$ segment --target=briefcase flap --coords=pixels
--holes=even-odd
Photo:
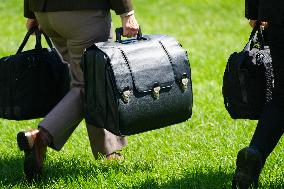
[[[130,40],[124,43],[100,43],[96,44],[96,47],[105,53],[108,58],[115,78],[116,86],[119,92],[123,92],[125,90],[131,90],[135,89],[140,93],[152,91],[155,87],[164,88],[171,88],[175,80],[180,81],[185,77],[189,78],[190,71],[188,67],[188,61],[186,53],[174,38],[162,35],[145,35],[143,40]],[[181,60],[183,64],[180,64]]]
[[[174,75],[172,66],[170,61],[162,46],[158,43],[153,42],[149,40],[142,43],[142,42],[134,44],[125,45],[120,47],[125,58],[126,63],[129,67],[136,90],[140,92],[144,92],[151,91],[153,88],[158,86],[162,88],[166,88],[171,87],[174,81]]]

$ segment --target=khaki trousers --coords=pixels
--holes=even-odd
[[[82,120],[84,115],[84,83],[83,74],[80,65],[81,59],[84,49],[94,43],[113,39],[112,38],[111,21],[111,16],[109,11],[97,10],[86,10],[82,11],[52,12],[36,12],[35,15],[43,31],[48,35],[63,58],[69,65],[71,76],[71,90],[56,106],[45,118],[38,126],[42,128],[50,134],[52,138],[52,144],[49,146],[56,150],[60,150]],[[125,138],[116,136],[104,129],[98,128],[87,124],[87,129],[92,150],[95,157],[98,157],[98,154],[107,155],[121,149],[127,142]]]

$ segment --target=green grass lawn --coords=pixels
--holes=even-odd
[[[194,101],[193,117],[187,122],[158,130],[129,137],[129,145],[122,151],[125,157],[125,161],[117,162],[109,162],[103,159],[95,160],[92,155],[84,122],[78,127],[68,142],[60,152],[49,149],[45,166],[43,180],[32,183],[25,182],[23,171],[23,154],[17,149],[16,136],[18,131],[36,127],[39,120],[23,121],[19,122],[0,119],[0,188],[7,188],[145,188],[203,188],[230,188],[231,180],[235,167],[235,161],[238,150],[248,145],[256,125],[256,121],[231,120],[224,107],[221,91],[223,71],[228,57],[232,52],[242,49],[249,35],[250,29],[244,17],[244,0],[229,1],[225,0],[160,0],[134,0],[137,16],[144,33],[151,34],[157,33],[168,34],[177,38],[188,51],[192,69]],[[22,16],[22,0],[1,0],[0,7],[0,57],[14,54],[25,34],[25,20]],[[260,178],[261,188],[284,188],[284,161],[283,157],[284,140],[282,139],[275,150],[268,159]],[[119,26],[119,17],[114,17],[114,25]],[[29,43],[27,47],[32,48],[33,43]]]

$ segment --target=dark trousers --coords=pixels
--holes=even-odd
[[[265,106],[264,110],[258,124],[253,137],[249,145],[259,150],[262,155],[263,159],[263,164],[266,160],[266,159],[273,150],[277,144],[283,134],[284,128],[284,27],[278,26],[270,26],[268,30],[268,37],[271,53],[273,63],[274,75],[274,79],[273,100]]]

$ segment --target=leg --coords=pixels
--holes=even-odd
[[[70,68],[72,79],[72,89],[77,88],[81,88],[83,93],[84,82],[83,79],[83,74],[80,65],[81,58],[84,50],[86,48],[94,43],[101,41],[106,41],[112,38],[110,13],[107,11],[93,11],[55,12],[48,13],[48,17],[53,28],[59,36],[63,36],[66,41],[63,45],[61,40],[56,35],[51,32],[51,37],[55,45],[63,55],[63,58],[67,60],[70,64]],[[59,103],[56,107],[45,119],[40,125],[47,130],[48,130],[53,138],[53,147],[58,150],[62,147],[69,137],[80,121],[80,114],[83,110],[83,107],[79,104],[83,105],[83,95],[78,93],[76,95],[68,94],[64,103],[64,98],[62,103]],[[95,157],[100,153],[104,155],[107,155],[121,149],[125,144],[125,138],[115,136],[103,129],[99,128],[92,128],[88,126],[88,132],[92,149]],[[75,110],[77,106],[77,112],[73,112],[73,115],[68,115],[66,119],[59,121],[56,117],[64,118],[64,109]],[[72,98],[74,102],[72,105],[71,100]]]
[[[85,18],[83,25],[92,26],[105,26],[103,27],[93,27],[90,29],[83,30],[76,33],[72,33],[70,41],[69,39],[67,44],[69,51],[69,56],[71,59],[77,61],[73,64],[71,64],[72,86],[79,86],[83,78],[83,74],[79,64],[80,64],[82,54],[84,49],[89,46],[96,42],[100,41],[104,41],[112,39],[111,30],[111,23],[108,17],[109,15],[103,12],[99,12],[96,16],[92,15],[87,11],[86,15],[81,15]],[[98,158],[99,154],[108,156],[113,153],[121,149],[125,146],[127,142],[125,137],[119,137],[114,135],[106,130],[102,128],[97,128],[91,125],[87,125],[87,129],[89,137],[91,147],[94,157]],[[63,31],[63,34],[68,35],[68,31]],[[84,34],[85,39],[79,36]],[[77,18],[77,17],[73,19],[84,19],[82,18]],[[83,33],[87,30],[87,35]]]
[[[65,140],[67,140],[75,128],[76,124],[71,124],[70,123],[71,127],[65,128],[65,135],[62,136],[57,136],[61,133],[54,132],[54,128],[48,126],[44,127],[46,119],[41,123],[43,127],[40,127],[39,130],[33,130],[26,132],[19,132],[17,136],[17,140],[19,148],[25,152],[24,171],[26,176],[29,180],[39,176],[41,174],[47,146],[51,144],[54,148],[59,149],[63,146]],[[69,58],[68,56],[67,41],[55,31],[52,28],[48,20],[47,14],[39,14],[38,18],[44,31],[52,38],[53,42],[65,61],[68,62]],[[69,106],[76,103],[76,95],[79,96],[78,93],[71,91],[75,94],[73,96],[69,94],[65,99],[61,101],[61,104],[68,104]],[[61,106],[55,108],[55,111],[48,116],[47,120],[54,120],[51,118],[57,116],[56,113],[60,114]],[[79,105],[79,110],[76,106],[74,109],[80,112],[75,115],[75,120],[82,119],[81,111]],[[62,137],[64,140],[57,140]],[[75,99],[75,103],[71,98]],[[71,119],[68,121],[72,122]],[[67,101],[71,100],[71,102]]]
[[[89,139],[94,157],[97,158],[99,157],[99,154],[104,155],[109,155],[113,153],[122,149],[127,143],[127,141],[125,137],[121,137],[113,135],[113,134],[106,130],[101,128],[98,128],[92,125],[87,124],[87,128]]]
[[[268,34],[270,45],[271,52],[273,63],[274,75],[274,79],[273,100],[264,107],[263,113],[259,121],[253,137],[249,147],[243,149],[238,153],[237,162],[237,167],[236,172],[233,179],[233,187],[238,186],[243,189],[249,188],[252,183],[256,188],[258,185],[258,178],[266,160],[269,155],[273,150],[277,144],[283,134],[284,128],[284,63],[284,59],[282,55],[284,51],[284,44],[283,46],[284,38],[284,28],[276,27],[270,27]]]
[[[82,88],[77,87],[73,87],[67,94],[55,107],[45,118],[39,125],[40,128],[46,130],[50,135],[52,139],[51,140],[52,142],[48,145],[56,150],[60,150],[66,142],[71,135],[75,129],[83,119],[83,97]]]
[[[262,161],[264,164],[266,160],[269,155],[273,150],[282,136],[284,129],[284,106],[281,107],[281,104],[280,104],[278,99],[274,97],[271,103],[269,103],[265,109],[261,118],[258,124],[253,137],[250,144],[250,147],[257,148],[260,153],[262,157]]]
[[[78,125],[83,119],[83,87],[79,85],[75,87],[72,87],[68,93],[55,107],[45,118],[39,125],[39,128],[47,132],[51,137],[51,142],[49,146],[57,150],[60,150]],[[52,21],[57,18],[50,18],[50,13],[36,13],[37,18],[44,32],[46,32],[51,39],[56,48],[62,56],[64,61],[72,64],[68,49],[66,37],[59,34],[57,29],[53,27]],[[70,70],[72,71],[72,66]],[[68,111],[68,113],[65,112]]]
[[[83,118],[83,105],[84,107],[83,97],[84,87],[83,74],[79,64],[80,64],[81,57],[85,48],[96,42],[108,40],[111,36],[111,20],[109,11],[97,10],[89,10],[87,11],[54,12],[36,13],[37,19],[45,32],[50,36],[58,50],[62,55],[64,59],[70,63],[70,70],[72,78],[72,87],[70,91],[61,101],[45,118],[39,125],[39,131],[25,132],[20,132],[18,135],[18,142],[20,149],[24,150],[26,155],[25,158],[27,161],[24,162],[32,169],[25,168],[26,175],[33,177],[40,174],[47,145],[57,150],[60,150],[66,142],[74,130]],[[103,151],[99,152],[106,155],[107,152],[112,152],[118,149],[117,146],[123,147],[124,143],[109,133],[103,130],[104,135],[95,139],[97,143],[96,145],[105,145],[105,141],[111,142],[112,145],[108,145],[98,149]],[[121,142],[121,145],[113,145],[116,142]],[[98,131],[92,130],[90,132],[96,132]]]
[[[284,36],[284,28],[280,27],[272,27],[269,32],[270,32],[270,39],[271,43],[270,47],[273,60],[274,78],[274,82],[275,86],[273,90],[273,99],[265,108],[257,127],[251,142],[249,146],[255,147],[261,153],[263,158],[264,163],[266,159],[273,150],[277,144],[281,137],[284,131],[284,59],[283,55],[284,51],[284,44],[283,46],[284,39],[283,34]]]

